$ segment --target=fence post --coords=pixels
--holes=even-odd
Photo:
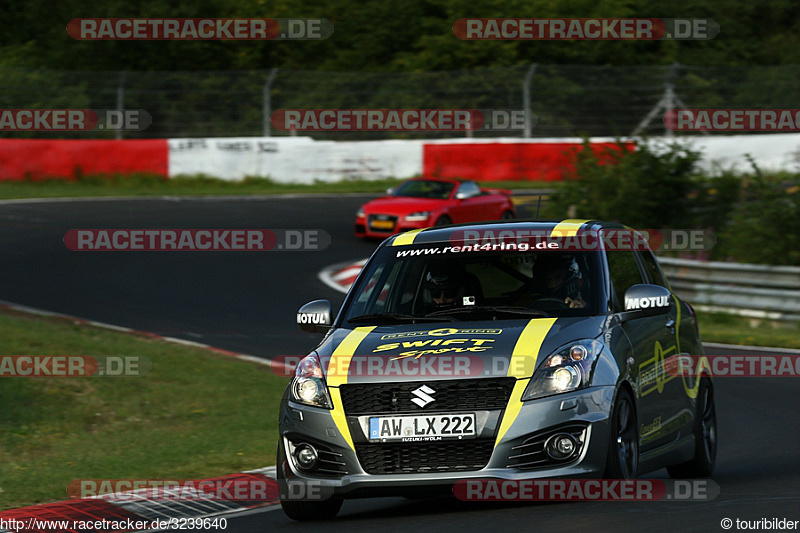
[[[121,112],[124,108],[124,95],[126,76],[126,71],[121,71],[119,76],[117,92],[116,109]],[[122,130],[118,128],[115,132],[115,140],[122,140]]]
[[[271,86],[278,72],[279,68],[272,68],[263,88],[263,137],[271,137],[271,125],[270,121],[271,117]]]
[[[637,126],[634,130],[631,135],[636,136],[640,134],[659,114],[665,115],[676,108],[676,104],[683,108],[687,108],[675,92],[675,83],[679,76],[679,70],[681,66],[678,62],[672,64],[664,83],[664,92],[662,97],[641,122]],[[665,126],[665,136],[671,138],[674,134],[673,130]]]
[[[675,62],[671,66],[665,85],[665,111],[664,109],[665,114],[670,112],[676,108],[676,101],[678,101],[675,92],[675,83],[678,77],[678,71],[680,67],[679,63]],[[665,137],[674,137],[674,131],[665,125]]]
[[[530,92],[530,84],[533,76],[538,66],[538,64],[531,65],[526,74],[523,85],[523,104],[525,115],[525,123],[524,138],[530,138],[532,134]]]

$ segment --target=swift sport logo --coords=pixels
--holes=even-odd
[[[416,397],[411,399],[412,402],[421,408],[423,408],[430,403],[434,402],[436,399],[429,395],[434,394],[436,391],[426,385],[424,385],[415,390],[411,393]]]

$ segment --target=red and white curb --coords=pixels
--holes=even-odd
[[[268,507],[277,508],[279,501],[279,492],[275,474],[275,466],[262,469],[198,481],[228,482],[255,481],[266,482],[265,498],[259,501],[240,501],[187,498],[165,499],[143,499],[142,491],[133,491],[116,495],[105,495],[26,507],[0,512],[0,520],[7,524],[16,520],[16,530],[0,529],[0,533],[41,533],[57,531],[63,533],[81,533],[85,530],[73,528],[75,522],[95,522],[104,520],[121,524],[164,522],[172,520],[176,524],[199,519],[220,517],[232,513]],[[148,528],[131,529],[126,526],[118,529],[108,528],[102,530],[107,532],[138,531],[161,531]]]
[[[329,266],[320,271],[318,275],[319,280],[329,287],[339,292],[347,293],[357,277],[367,260],[368,259],[361,259],[339,263]]]

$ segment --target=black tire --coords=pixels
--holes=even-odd
[[[500,220],[511,220],[516,218],[513,212],[509,211],[506,211],[501,215]]]
[[[446,215],[441,215],[436,221],[434,225],[437,226],[443,226],[452,224],[452,220]]]
[[[634,402],[630,394],[626,389],[622,388],[618,391],[609,425],[609,444],[604,477],[608,479],[635,479],[637,474],[639,454],[638,429]]]
[[[332,519],[336,516],[340,509],[343,502],[342,498],[333,497],[329,499],[321,501],[303,501],[281,500],[281,505],[284,512],[289,518],[299,521],[312,521]]]
[[[710,476],[713,472],[716,460],[717,448],[717,429],[715,403],[713,386],[707,378],[703,378],[698,388],[697,409],[694,432],[695,438],[695,456],[687,462],[669,466],[667,469],[669,476],[675,479],[700,478]]]

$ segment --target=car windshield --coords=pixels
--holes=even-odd
[[[413,180],[404,182],[393,192],[393,196],[414,197],[418,198],[441,199],[448,199],[455,185],[456,184],[442,181],[428,180]]]
[[[409,322],[484,320],[508,320],[529,317],[587,316],[597,314],[598,261],[597,252],[494,250],[491,246],[454,248],[446,242],[435,245],[400,247],[383,247],[368,264],[349,298],[344,320],[351,325],[385,324]]]

